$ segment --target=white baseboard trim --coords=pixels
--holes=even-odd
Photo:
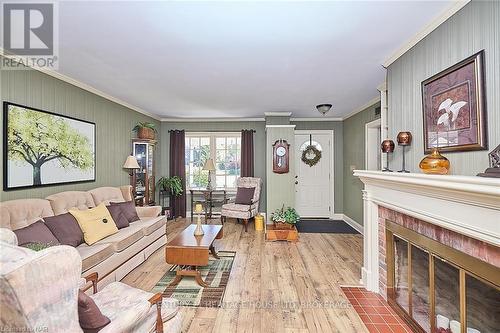
[[[344,214],[340,213],[334,213],[331,217],[331,219],[336,220],[343,220],[344,218]]]
[[[357,231],[361,234],[363,235],[364,230],[363,225],[360,224],[348,216],[344,214],[339,214],[343,216],[342,219],[343,220]]]
[[[268,222],[267,217],[267,213],[265,212],[259,212],[259,214],[263,216],[264,220],[264,223],[267,223]]]

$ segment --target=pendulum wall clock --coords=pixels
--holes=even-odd
[[[276,141],[273,145],[273,172],[278,174],[289,173],[289,145],[286,140],[281,139]]]

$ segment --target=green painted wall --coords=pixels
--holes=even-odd
[[[242,129],[252,129],[256,130],[255,137],[255,175],[263,179],[264,185],[261,203],[261,210],[266,211],[268,201],[269,193],[274,193],[266,186],[268,185],[266,167],[266,151],[270,145],[266,143],[266,122],[262,121],[250,122],[239,122],[162,122],[160,133],[160,140],[162,144],[161,167],[159,171],[159,175],[168,175],[169,171],[169,135],[168,131],[172,129],[185,129],[186,131],[199,132],[205,131],[210,132],[217,131],[221,132],[234,131],[239,131]],[[342,213],[343,205],[343,197],[342,193],[343,183],[342,179],[343,175],[342,153],[343,149],[342,142],[342,122],[308,122],[291,122],[298,130],[317,129],[333,129],[335,137],[335,171],[335,213]],[[288,123],[288,118],[284,120],[285,117],[266,117],[267,121],[272,124],[279,124]],[[292,199],[288,198],[287,202]],[[272,156],[270,152],[268,156]]]
[[[267,167],[267,189],[268,193],[267,198],[267,202],[268,214],[270,214],[283,205],[293,207],[295,206],[295,162],[294,139],[295,137],[293,125],[288,127],[267,127],[266,130],[267,154],[267,159],[266,163]],[[273,173],[272,168],[273,144],[280,139],[286,140],[290,146],[289,153],[289,172],[284,174]]]
[[[193,132],[238,132],[244,129],[252,129],[256,130],[254,137],[254,145],[255,163],[254,168],[255,176],[262,178],[264,186],[261,193],[260,210],[265,212],[266,208],[266,181],[265,160],[266,154],[265,125],[265,121],[255,122],[248,122],[243,122],[161,122],[160,139],[162,144],[161,163],[161,168],[159,171],[159,176],[168,176],[169,172],[169,151],[170,143],[168,131],[172,129],[182,129]],[[188,210],[190,209],[188,201]]]
[[[344,202],[343,209],[343,213],[357,222],[362,225],[363,223],[363,208],[362,193],[363,185],[359,178],[352,176],[351,165],[358,169],[365,169],[365,124],[379,118],[375,113],[375,108],[380,106],[380,103],[377,103],[343,121],[344,128],[343,135],[343,198]]]
[[[343,197],[343,123],[340,121],[293,121],[290,123],[296,125],[296,130],[334,130],[334,190],[335,194],[334,199],[334,213],[343,213],[344,202]]]
[[[116,186],[129,184],[128,173],[121,168],[126,158],[131,152],[131,139],[134,134],[130,131],[136,123],[140,121],[154,122],[159,129],[160,123],[151,118],[82,89],[35,70],[28,69],[24,70],[0,70],[0,101],[8,101],[89,121],[96,122],[96,181],[78,184],[52,186],[33,189],[2,191],[0,195],[0,201],[24,198],[43,198],[54,193],[71,190],[87,190],[102,186]],[[0,142],[0,153],[3,160],[3,142]],[[159,158],[160,148],[158,147],[157,153]],[[3,140],[3,132],[0,139]],[[2,162],[0,168],[4,167]]]
[[[424,157],[422,121],[421,82],[441,71],[474,54],[485,49],[486,98],[488,122],[489,150],[484,151],[445,153],[451,163],[451,174],[464,175],[474,175],[485,170],[488,166],[488,152],[500,144],[500,82],[499,78],[500,68],[500,1],[471,1],[388,67],[387,72],[388,94],[388,117],[389,135],[394,141],[399,131],[408,130],[413,133],[413,141],[407,152],[407,168],[413,172],[419,172],[418,163]],[[400,167],[402,158],[401,153],[395,153],[391,161],[391,165]]]

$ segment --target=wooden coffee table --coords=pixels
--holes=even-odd
[[[178,265],[181,267],[176,271],[176,276],[170,285],[177,285],[184,276],[193,276],[198,284],[203,287],[210,287],[203,280],[200,273],[197,269],[198,266],[204,266],[208,265],[210,251],[215,258],[219,259],[213,244],[215,239],[221,239],[223,236],[223,230],[222,225],[203,225],[204,236],[193,236],[196,224],[191,224],[173,239],[166,244],[166,262],[173,265]]]

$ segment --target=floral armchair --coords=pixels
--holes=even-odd
[[[234,218],[238,220],[243,220],[245,231],[248,231],[247,227],[249,219],[255,217],[259,211],[259,205],[262,183],[261,178],[247,177],[242,177],[237,180],[237,187],[250,188],[255,188],[253,197],[250,205],[246,205],[233,203],[227,203],[222,205],[221,214],[221,221],[222,223],[226,222],[227,217]]]
[[[78,315],[78,290],[88,282],[92,282],[94,293],[97,289],[97,273],[89,275],[84,281],[81,277],[81,259],[77,251],[69,246],[55,246],[36,252],[26,248],[17,246],[16,234],[7,229],[0,229],[0,309],[0,327],[17,332],[36,332],[40,331],[53,333],[66,332],[83,332],[80,327]],[[112,333],[181,332],[182,317],[178,312],[178,303],[175,299],[163,298],[161,294],[154,294],[131,287],[119,282],[113,282],[97,293],[90,295],[103,314],[112,321],[98,332],[103,333]]]

